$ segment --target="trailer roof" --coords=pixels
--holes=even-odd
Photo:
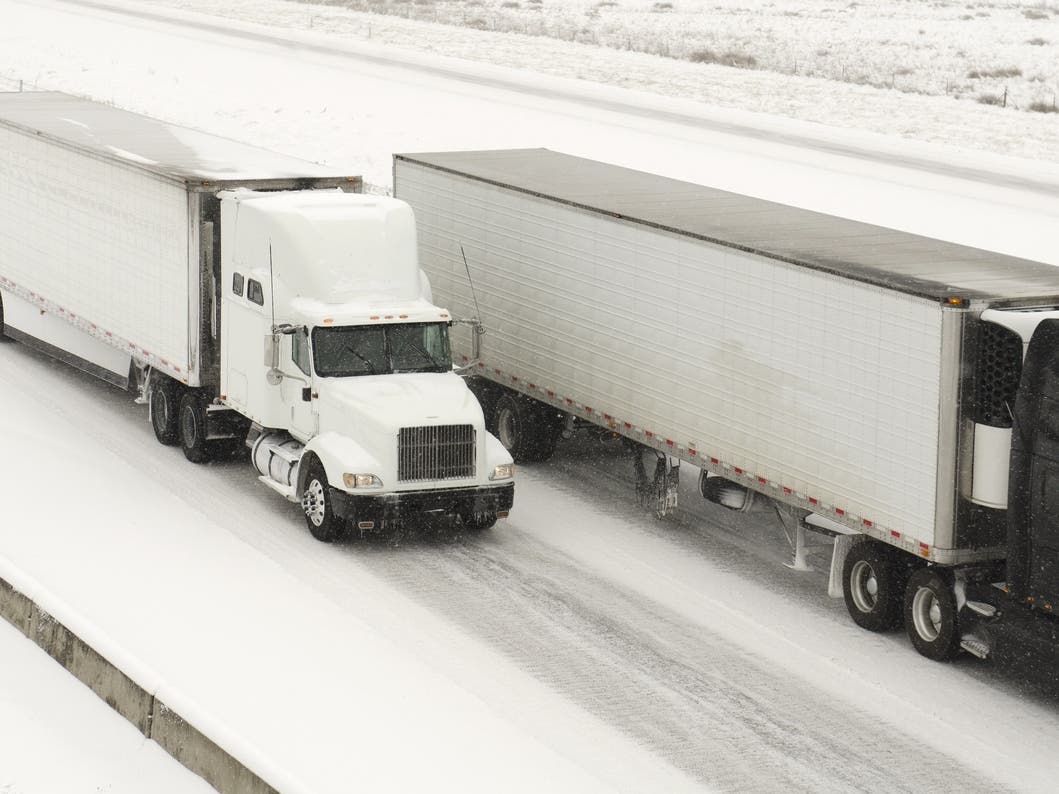
[[[396,158],[633,222],[708,241],[932,299],[960,298],[1033,303],[1059,301],[1059,267],[911,234],[542,149],[398,154]]]
[[[359,177],[340,176],[322,166],[81,98],[55,92],[0,92],[0,125],[23,130],[81,151],[87,151],[108,159],[115,159],[137,168],[183,183],[191,189],[199,187],[215,189],[230,184],[265,186],[270,182],[287,183],[300,180],[317,187],[320,180],[336,183],[360,183]]]

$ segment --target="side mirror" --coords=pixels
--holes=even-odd
[[[266,334],[264,338],[264,364],[268,369],[266,375],[266,379],[269,384],[274,386],[279,384],[283,380],[283,375],[279,368],[280,346],[281,335],[277,333]]]

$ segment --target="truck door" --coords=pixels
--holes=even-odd
[[[1023,372],[1014,406],[1008,513],[1008,565],[1009,585],[1016,598],[1031,598],[1035,607],[1059,607],[1059,319],[1046,319],[1041,322],[1033,333],[1024,361]]]
[[[304,441],[316,435],[318,431],[318,417],[316,411],[316,401],[311,398],[313,387],[311,361],[308,332],[305,328],[300,328],[290,335],[290,356],[282,363],[281,368],[285,376],[281,384],[282,399],[290,411],[290,429],[292,434]]]

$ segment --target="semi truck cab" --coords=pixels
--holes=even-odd
[[[311,532],[320,539],[331,540],[347,522],[362,530],[376,529],[415,513],[448,513],[475,530],[491,526],[513,503],[512,459],[499,441],[486,432],[480,405],[453,368],[449,344],[450,314],[432,303],[429,283],[418,267],[414,218],[408,205],[390,198],[331,191],[268,192],[237,190],[221,193],[221,337],[220,404],[251,420],[252,459],[264,484],[303,506]]]

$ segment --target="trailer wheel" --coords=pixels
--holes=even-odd
[[[931,568],[921,568],[913,573],[908,582],[905,594],[904,605],[906,631],[915,649],[923,656],[938,661],[943,661],[953,658],[959,651],[959,638],[957,608],[953,589],[949,581],[938,570]]]
[[[316,540],[329,544],[338,537],[344,528],[342,519],[338,518],[334,512],[331,491],[325,472],[321,463],[314,457],[308,468],[305,481],[305,487],[301,496],[301,504],[309,531]]]
[[[496,524],[498,517],[495,511],[486,511],[482,512],[468,511],[461,511],[459,515],[462,524],[466,528],[473,531],[484,531],[490,529]]]
[[[206,402],[200,392],[193,390],[187,390],[181,397],[179,403],[179,441],[186,458],[190,461],[196,463],[205,463],[211,459],[213,450],[206,438],[207,433],[206,418]]]
[[[178,412],[180,400],[180,388],[176,382],[163,376],[158,377],[163,377],[163,381],[156,385],[152,386],[149,407],[151,423],[157,440],[164,445],[170,446],[175,444],[179,441]]]
[[[856,543],[850,548],[843,567],[843,592],[845,604],[852,620],[860,627],[870,631],[882,632],[891,630],[899,626],[902,618],[902,604],[906,567],[888,548],[877,542],[868,540]]]
[[[499,397],[494,413],[494,432],[516,463],[540,462],[548,459],[553,453],[561,431],[561,425],[558,412],[534,400],[512,393],[505,393]]]

